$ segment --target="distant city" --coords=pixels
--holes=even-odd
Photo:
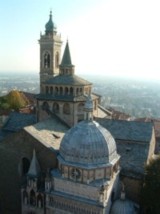
[[[94,92],[102,95],[101,102],[102,106],[106,108],[112,108],[119,111],[126,113],[130,115],[134,118],[141,118],[145,117],[150,118],[160,118],[160,82],[156,81],[147,81],[141,80],[116,77],[99,76],[79,75],[83,78],[87,79],[93,83],[93,90]],[[17,90],[21,91],[28,92],[35,94],[39,93],[39,73],[32,72],[26,73],[10,72],[0,72],[0,96],[6,95],[8,93],[12,90]]]

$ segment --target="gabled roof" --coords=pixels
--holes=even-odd
[[[44,83],[46,84],[63,85],[68,85],[72,86],[71,85],[75,86],[75,85],[79,86],[92,85],[92,83],[86,80],[79,77],[79,76],[72,74],[74,75],[59,75],[50,79]]]
[[[130,121],[116,120],[112,120],[104,118],[96,118],[97,123],[98,122],[107,129],[111,132],[115,139],[133,141],[139,141],[150,142],[152,135],[153,123],[149,122],[144,122]]]
[[[149,153],[150,142],[152,137],[153,124],[150,122],[125,121],[121,120],[112,120],[104,118],[97,118],[96,121],[97,121],[103,126],[111,132],[117,143],[117,151],[119,155],[120,153],[121,159],[120,157],[121,174],[126,176],[140,178],[144,175],[144,167],[147,162]]]
[[[23,127],[36,123],[36,116],[33,114],[27,114],[15,112],[11,112],[8,119],[2,128],[4,131],[17,132],[23,128]]]
[[[39,122],[33,125],[25,127],[24,129],[28,134],[32,136],[45,146],[55,152],[56,152],[59,150],[59,146],[64,135],[68,129],[69,129],[67,125],[66,125],[57,117],[53,117],[55,118],[50,118],[46,120],[42,121]]]

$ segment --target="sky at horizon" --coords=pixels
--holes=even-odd
[[[1,16],[0,23],[1,28],[0,51],[0,72],[8,71],[31,72],[39,72],[39,49],[38,40],[40,37],[40,31],[44,34],[45,25],[49,18],[49,13],[52,9],[53,16],[53,20],[57,26],[58,33],[61,33],[63,44],[62,51],[68,37],[72,60],[75,66],[76,74],[89,74],[126,76],[144,78],[160,79],[160,1],[158,0],[94,0],[47,0],[43,1],[35,0],[6,0],[1,2],[0,12]]]

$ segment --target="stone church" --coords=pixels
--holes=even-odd
[[[2,173],[0,177],[0,210],[2,213],[45,214],[50,214],[54,213],[59,214],[111,214],[127,213],[138,213],[139,209],[141,184],[144,176],[144,167],[154,155],[156,145],[154,128],[152,122],[123,121],[113,120],[106,110],[100,106],[100,96],[92,92],[92,83],[77,76],[75,71],[75,67],[72,63],[68,40],[61,61],[61,37],[58,33],[52,18],[52,13],[50,13],[49,20],[45,26],[45,33],[40,35],[40,93],[36,96],[37,104],[36,113],[37,123],[24,127],[22,130],[7,137],[0,143],[1,162],[0,169]]]

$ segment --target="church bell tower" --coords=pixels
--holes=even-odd
[[[40,49],[40,91],[42,91],[42,84],[46,82],[49,79],[59,74],[59,68],[61,52],[61,44],[62,46],[61,35],[59,34],[57,34],[57,30],[55,25],[53,21],[52,20],[52,12],[50,12],[49,21],[46,23],[45,28],[45,33],[40,35],[40,41],[39,39]]]

